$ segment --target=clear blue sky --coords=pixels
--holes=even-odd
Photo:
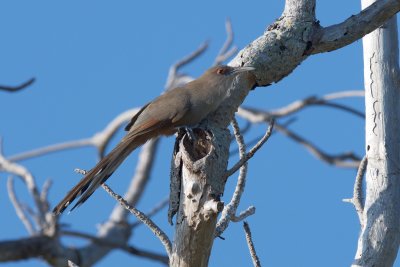
[[[0,21],[1,44],[0,55],[0,84],[15,85],[33,76],[37,78],[37,82],[30,88],[15,94],[0,92],[0,135],[4,140],[4,154],[9,155],[55,143],[89,136],[101,129],[114,117],[127,109],[140,106],[160,94],[163,89],[169,66],[198,47],[205,40],[210,40],[210,47],[206,54],[184,70],[195,77],[210,66],[225,38],[224,22],[227,17],[231,18],[235,34],[235,44],[241,48],[263,33],[266,27],[282,13],[284,1],[141,1],[93,1],[2,1]],[[357,215],[353,207],[341,199],[351,197],[355,171],[335,168],[317,160],[302,147],[277,133],[250,162],[247,186],[240,208],[256,205],[256,214],[248,219],[262,266],[348,266],[354,257],[359,230]],[[246,99],[245,105],[268,109],[277,108],[300,98],[345,90],[363,89],[362,47],[359,41],[343,49],[310,57],[289,76],[277,84],[266,88],[258,88]],[[364,121],[340,111],[319,107],[312,107],[296,115],[297,120],[291,128],[329,152],[336,153],[352,150],[362,156],[364,145]],[[77,167],[87,169],[94,165],[97,156],[93,148],[84,148],[21,162],[33,172],[40,186],[48,177],[54,181],[49,200],[53,206],[80,177],[72,171]],[[224,235],[225,241],[216,239],[209,266],[252,266],[241,224],[232,223]],[[115,203],[103,190],[99,190],[87,203],[69,215],[63,216],[62,221],[75,229],[95,234],[96,224],[105,220]],[[169,159],[172,151],[173,137],[163,139],[151,180],[138,207],[146,212],[169,193]],[[9,202],[6,190],[6,174],[0,174],[1,240],[22,237],[28,235]],[[317,16],[323,26],[337,23],[360,10],[359,1],[348,1],[344,4],[333,1],[318,1]],[[116,250],[96,266],[161,266],[154,262],[136,258]],[[163,252],[162,246],[149,230],[142,225],[134,233],[129,243],[138,247]],[[108,183],[118,192],[122,194],[129,182],[137,152]],[[167,213],[164,209],[154,220],[172,236],[173,228],[167,224]],[[3,266],[46,266],[40,260],[9,263]],[[342,101],[363,111],[363,98]],[[245,139],[249,140],[263,133],[265,126],[256,126]],[[224,200],[229,201],[236,176],[228,182]],[[26,194],[24,187],[17,180],[17,192],[23,199]],[[83,245],[82,241],[65,240],[71,244]]]

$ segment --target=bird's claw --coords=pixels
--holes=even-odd
[[[186,132],[189,139],[193,144],[194,142],[195,140],[196,142],[196,138],[193,132],[192,128],[186,127],[184,127],[184,129]]]

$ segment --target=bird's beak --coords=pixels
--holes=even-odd
[[[254,69],[256,68],[249,66],[244,66],[242,67],[237,67],[232,70],[231,74],[236,75],[243,72],[250,71],[256,70]]]

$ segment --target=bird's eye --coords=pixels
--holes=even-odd
[[[225,69],[221,68],[217,70],[217,74],[222,75],[226,74],[225,73]]]

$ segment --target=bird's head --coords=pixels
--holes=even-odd
[[[220,65],[211,68],[206,71],[205,75],[210,76],[212,76],[218,78],[232,78],[236,77],[239,73],[255,70],[255,68],[250,66],[237,67],[233,67],[224,65]]]
[[[220,65],[211,68],[206,71],[201,78],[205,79],[210,83],[215,83],[215,85],[219,85],[230,86],[235,78],[241,73],[255,70],[255,68],[253,67],[248,66],[238,67],[233,67],[224,65]]]

